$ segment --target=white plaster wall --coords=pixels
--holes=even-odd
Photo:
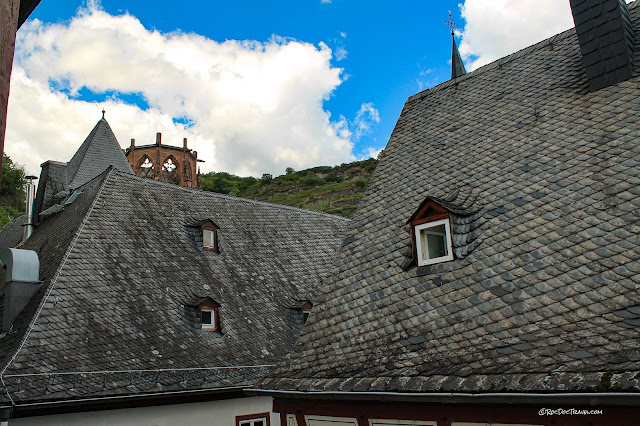
[[[207,425],[214,426],[236,426],[235,420],[236,416],[268,412],[272,412],[273,400],[270,396],[231,399],[227,400],[137,408],[109,410],[34,417],[9,420],[9,426],[38,425],[84,426],[88,425],[107,426],[115,425],[122,426],[193,426]],[[271,426],[279,426],[279,415],[271,413]]]

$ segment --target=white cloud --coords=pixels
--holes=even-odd
[[[461,6],[462,15],[466,22],[462,34],[462,41],[459,48],[461,54],[465,59],[468,70],[472,70],[568,29],[574,25],[568,1],[548,0],[466,0]]]
[[[344,47],[340,46],[336,48],[335,53],[335,57],[337,61],[340,61],[347,58],[348,53],[346,49]]]
[[[353,132],[357,141],[359,139],[363,136],[369,134],[372,130],[373,126],[380,122],[380,118],[378,110],[373,106],[373,103],[363,103],[360,108],[356,115],[353,125],[355,129]]]
[[[45,25],[37,21],[26,23],[18,34],[9,105],[6,150],[13,159],[37,173],[39,163],[46,160],[68,161],[98,119],[103,105],[107,111],[106,117],[124,147],[132,136],[140,144],[153,142],[155,133],[161,131],[166,144],[180,145],[183,137],[188,137],[190,147],[196,149],[204,160],[203,171],[222,170],[237,174],[258,176],[265,172],[277,173],[289,166],[299,169],[322,164],[334,164],[352,160],[353,134],[341,120],[331,122],[331,114],[323,109],[323,103],[341,83],[341,69],[331,66],[332,51],[324,44],[317,46],[275,36],[267,42],[229,40],[217,42],[196,34],[178,32],[165,34],[147,29],[132,15],[113,16],[98,9],[94,4],[93,8],[82,11],[67,24]],[[113,99],[99,104],[85,102],[74,97],[84,86],[96,93],[112,92],[140,93],[150,106],[146,111]],[[172,118],[185,117],[193,121],[188,128],[172,122]]]
[[[332,0],[321,0],[321,3],[324,4],[328,4],[332,3]]]

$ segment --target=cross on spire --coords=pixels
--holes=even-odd
[[[460,27],[453,21],[451,10],[450,12],[449,10],[449,17],[447,21],[443,21],[449,26],[451,33],[451,35],[454,35],[454,30]]]

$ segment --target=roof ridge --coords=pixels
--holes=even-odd
[[[136,178],[145,182],[149,181],[161,185],[176,189],[199,194],[210,197],[224,198],[236,201],[248,203],[264,205],[272,208],[283,209],[298,211],[310,214],[340,219],[344,221],[351,221],[352,219],[332,214],[298,207],[279,204],[260,200],[256,200],[224,194],[193,188],[189,188],[178,185],[172,183],[159,181],[124,172],[118,169],[114,169],[115,173],[126,175],[126,177]]]
[[[42,298],[35,313],[31,319],[23,337],[18,347],[9,360],[0,372],[0,382],[3,382],[2,378],[9,367],[23,348],[31,333],[43,309],[45,304],[48,300],[66,262],[74,248],[78,239],[90,217],[93,210],[105,187],[110,174],[117,169],[110,167],[100,176],[104,176],[103,180],[90,206],[84,216],[75,234],[63,256],[61,262],[49,283],[48,287],[45,294]],[[7,393],[10,399],[13,400],[7,390]]]
[[[422,91],[408,97],[406,103],[421,99],[431,94],[445,89],[452,85],[455,85],[464,80],[472,78],[477,75],[481,74],[532,53],[552,44],[557,41],[562,40],[575,33],[575,26],[560,33],[554,35],[537,43],[530,45],[510,54],[497,59],[475,70],[469,72],[457,78],[448,80],[428,89]]]

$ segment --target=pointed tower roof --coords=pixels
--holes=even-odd
[[[453,20],[451,11],[449,11],[449,18],[445,22],[449,27],[451,32],[452,42],[452,57],[451,62],[452,66],[451,71],[451,79],[454,79],[463,75],[466,74],[466,71],[456,44],[454,30],[459,27]]]
[[[452,58],[451,62],[452,64],[451,75],[451,79],[454,79],[463,75],[466,74],[466,71],[462,60],[459,52],[457,46],[455,39],[454,33],[452,30],[451,34],[452,38]]]
[[[78,150],[67,164],[67,180],[70,188],[75,188],[83,184],[96,177],[110,166],[114,167],[126,172],[134,173],[120,146],[112,130],[103,115]]]

